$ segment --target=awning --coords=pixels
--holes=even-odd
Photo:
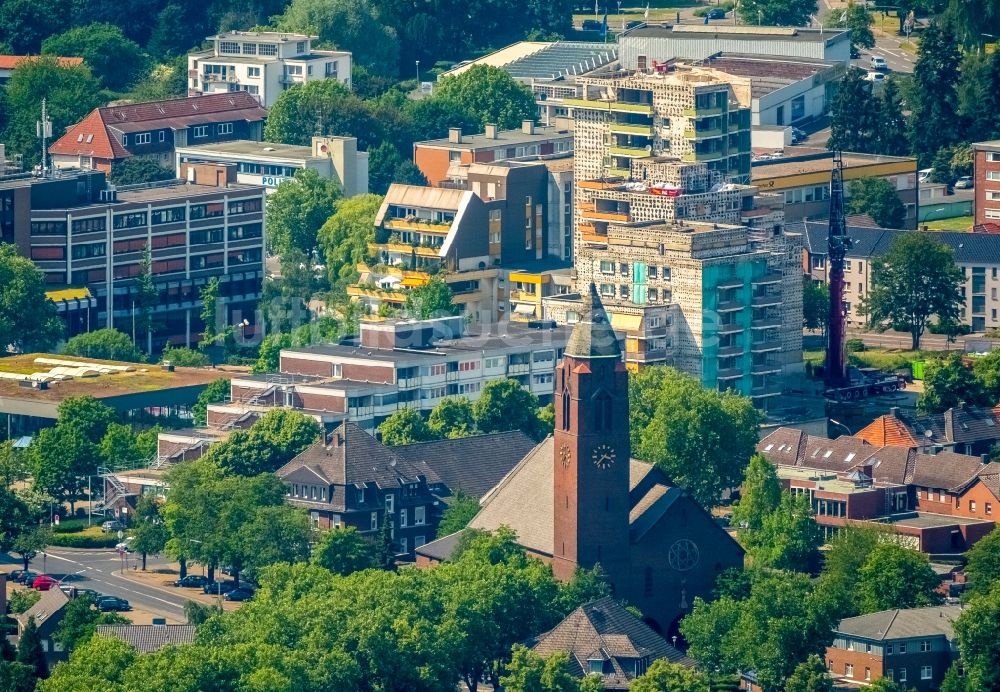
[[[514,305],[514,311],[516,314],[527,315],[534,315],[536,307],[535,304],[529,303],[518,303]]]
[[[56,290],[46,292],[46,297],[55,302],[66,300],[77,300],[85,298],[90,298],[91,294],[88,288],[67,288],[65,289]]]
[[[614,329],[629,332],[635,332],[640,330],[642,322],[642,315],[630,315],[611,313],[611,324]]]
[[[400,285],[407,288],[414,288],[423,286],[428,283],[428,279],[421,277],[417,277],[407,277],[403,278]]]

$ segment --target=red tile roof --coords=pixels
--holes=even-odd
[[[40,56],[10,55],[0,55],[0,69],[5,69],[10,70],[16,68],[18,64],[27,59],[33,59]],[[61,66],[66,67],[77,66],[83,64],[83,58],[79,57],[61,57],[55,56]]]
[[[231,120],[261,121],[266,117],[266,111],[253,96],[244,91],[121,105],[97,108],[81,121],[67,130],[66,134],[50,146],[49,154],[76,156],[90,156],[103,159],[126,159],[130,154],[121,144],[115,133],[123,133],[161,129],[184,129],[193,125]]]
[[[906,424],[893,415],[882,415],[869,425],[856,433],[856,437],[860,438],[877,447],[894,446],[913,448],[918,448],[920,444],[911,433]]]

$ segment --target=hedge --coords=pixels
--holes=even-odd
[[[62,519],[58,525],[53,525],[52,528],[53,533],[59,534],[74,533],[82,531],[88,528],[87,519]],[[98,519],[99,522],[104,520]]]
[[[57,547],[80,548],[114,548],[120,541],[115,534],[97,536],[91,535],[80,535],[73,533],[68,534],[53,534],[50,541],[50,546]]]

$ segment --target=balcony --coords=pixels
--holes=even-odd
[[[451,223],[442,223],[426,222],[414,219],[391,218],[384,221],[383,227],[388,230],[402,230],[422,232],[441,233],[445,234],[449,232],[451,228]]]
[[[648,137],[652,137],[653,133],[653,129],[652,124],[638,124],[616,123],[611,123],[610,128],[611,133],[617,134],[636,135],[640,135]]]
[[[606,169],[608,176],[615,177],[621,177],[626,178],[630,177],[631,173],[630,169],[628,169],[611,166]]]
[[[781,344],[779,339],[767,339],[765,340],[756,341],[751,343],[751,353],[761,353],[777,351],[781,349]]]
[[[741,368],[726,368],[718,370],[717,374],[717,380],[728,380],[739,379],[743,377],[744,373]]]
[[[618,101],[610,102],[610,109],[615,112],[635,113],[639,113],[647,115],[652,115],[652,104],[635,103]]]
[[[683,110],[683,115],[687,117],[706,117],[720,115],[723,113],[723,109],[719,107],[696,107]]]
[[[751,375],[763,375],[776,373],[780,373],[782,369],[780,365],[773,363],[763,363],[759,364],[753,364],[751,367]]]
[[[773,294],[753,295],[751,303],[754,308],[764,307],[782,304],[782,296],[778,293]]]
[[[742,310],[746,307],[741,301],[727,301],[725,302],[721,302],[717,304],[716,311],[720,313],[737,312]]]
[[[769,383],[764,385],[751,388],[751,397],[756,398],[775,396],[782,394],[782,385]]]
[[[685,129],[684,136],[687,139],[698,140],[712,138],[721,136],[723,134],[723,130],[719,128],[715,128],[704,130],[690,129]]]
[[[396,290],[374,288],[366,286],[355,286],[347,286],[347,294],[351,297],[363,297],[377,299],[385,302],[402,304],[405,303],[406,297],[405,292]]]
[[[779,271],[769,271],[762,276],[751,279],[751,283],[754,285],[764,285],[780,283],[783,279],[783,274]]]
[[[751,325],[751,329],[759,329],[776,328],[781,326],[782,322],[780,317],[766,317],[752,320]]]
[[[414,254],[419,257],[432,258],[436,259],[440,258],[439,249],[422,246],[416,246],[403,243],[385,243],[381,244],[371,243],[368,246],[370,252],[375,253],[384,251],[387,252],[404,254],[408,256]]]
[[[724,157],[724,153],[720,151],[715,151],[711,152],[689,152],[682,155],[682,160],[686,162],[702,162],[718,160]]]
[[[539,303],[539,296],[535,293],[530,293],[526,291],[518,289],[512,289],[509,293],[509,300],[514,302]]]
[[[719,346],[717,354],[719,358],[722,358],[742,355],[744,351],[744,347],[741,345],[730,345],[726,346]]]
[[[720,323],[716,332],[720,335],[739,333],[743,332],[745,328],[744,326],[736,322],[730,322],[726,323]]]
[[[605,221],[626,222],[630,221],[630,216],[626,213],[611,212],[601,211],[582,211],[581,215],[586,218],[601,220]]]
[[[720,280],[716,287],[719,291],[731,289],[740,288],[744,287],[744,282],[742,278],[736,277],[732,277]]]
[[[216,74],[205,74],[203,77],[203,81],[208,82],[235,83],[237,82],[237,78],[235,74]]]
[[[650,151],[647,147],[625,146],[612,146],[609,151],[612,156],[630,157],[635,158],[645,157],[650,155]]]
[[[581,241],[585,243],[599,245],[607,245],[608,240],[607,236],[596,232],[593,233],[581,232]]]

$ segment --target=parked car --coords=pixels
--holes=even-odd
[[[188,575],[175,581],[173,585],[177,587],[194,588],[201,588],[205,586],[208,580],[202,575]]]
[[[134,537],[129,537],[120,542],[116,546],[116,551],[121,552],[131,552],[130,544]]]
[[[850,59],[861,59],[861,52],[856,46],[852,44],[850,48]]]
[[[36,578],[39,576],[38,574],[29,570],[21,572],[17,580],[17,583],[22,584],[26,586],[31,586]]]
[[[75,598],[87,596],[91,596],[96,600],[102,597],[102,594],[92,589],[80,587],[70,584],[60,583],[59,587],[65,594],[71,598]]]
[[[118,597],[108,596],[103,596],[97,600],[97,606],[100,611],[105,612],[113,611],[118,612],[128,611],[131,610],[131,606],[127,600]]]
[[[877,70],[888,70],[888,65],[884,57],[880,56],[873,55],[870,60],[870,64],[872,69]]]
[[[587,31],[601,31],[603,26],[601,21],[595,20],[584,20],[582,24],[582,30]]]
[[[642,26],[645,22],[637,20],[633,20],[626,23],[626,30],[628,30]]]
[[[22,576],[25,570],[20,569],[10,571],[7,575],[7,580],[12,583],[20,583]]]
[[[886,80],[886,75],[880,72],[869,71],[866,76],[866,79],[875,83],[882,83]]]
[[[227,592],[223,596],[225,600],[242,602],[243,601],[250,600],[254,595],[252,590],[244,587],[240,587]]]
[[[235,582],[229,581],[215,581],[207,583],[203,586],[203,591],[205,594],[218,595],[224,594],[237,588]]]
[[[798,144],[807,139],[807,133],[800,129],[796,127],[792,127],[792,144]]]
[[[955,182],[954,187],[956,189],[972,189],[974,186],[974,182],[972,176],[962,176]]]
[[[40,575],[35,578],[31,584],[32,588],[39,591],[49,591],[53,586],[57,586],[59,582],[51,576],[45,575]]]
[[[718,19],[724,19],[726,16],[726,11],[720,8],[714,8],[708,12],[706,16],[711,20]]]
[[[124,525],[119,522],[115,520],[110,520],[102,523],[101,527],[102,533],[110,533],[125,529],[124,528]]]
[[[926,168],[918,171],[918,181],[922,183],[928,181],[930,177],[934,172],[934,168]]]

